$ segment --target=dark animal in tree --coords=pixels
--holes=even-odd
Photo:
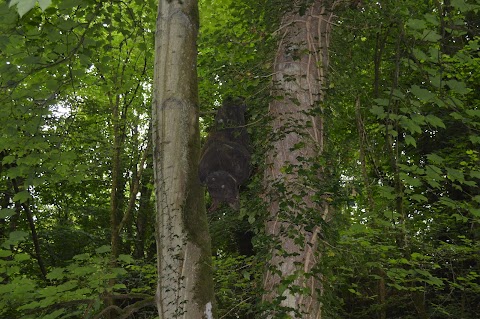
[[[246,105],[243,99],[237,98],[227,98],[217,113],[214,128],[207,138],[205,145],[203,146],[202,153],[199,165],[199,177],[202,184],[206,185],[208,191],[212,199],[212,204],[209,210],[212,211],[218,208],[222,202],[226,202],[233,208],[239,210],[239,187],[248,179],[250,171],[250,166],[249,137],[245,125],[245,117]]]

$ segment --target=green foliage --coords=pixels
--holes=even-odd
[[[153,214],[150,182],[152,178],[151,161],[140,163],[143,153],[148,151],[151,70],[153,66],[153,40],[156,6],[155,1],[100,2],[86,1],[57,1],[47,8],[49,1],[39,1],[42,11],[34,8],[35,2],[12,1],[22,18],[4,1],[0,2],[0,234],[3,246],[1,263],[2,317],[15,318],[89,316],[99,315],[119,295],[118,309],[129,306],[128,311],[149,313],[144,307],[152,304],[151,282],[137,281],[133,284],[127,280],[129,274],[120,265],[132,264],[132,255],[136,256],[139,268],[146,258],[153,259]],[[139,205],[134,205],[121,235],[121,248],[118,261],[112,262],[111,251],[104,246],[112,240],[111,210],[112,164],[115,160],[113,145],[115,138],[123,140],[118,149],[121,156],[119,198],[129,197],[135,179],[139,179]],[[127,202],[124,198],[117,209],[122,213],[127,210]],[[138,173],[140,165],[145,165],[144,175],[139,178]],[[133,292],[141,287],[145,293]],[[143,307],[134,301],[142,299]],[[119,111],[117,116],[113,115],[116,107]],[[143,271],[132,268],[131,273]],[[114,127],[124,128],[116,131]]]
[[[47,282],[39,281],[26,272],[28,264],[33,262],[32,258],[27,254],[19,252],[12,253],[11,250],[1,250],[0,269],[0,276],[4,279],[0,289],[0,316],[7,318],[67,318],[73,316],[91,317],[101,310],[102,299],[106,298],[109,294],[114,294],[122,291],[126,288],[125,284],[119,283],[113,286],[109,286],[110,279],[126,277],[127,272],[124,267],[133,260],[124,256],[119,258],[119,262],[123,263],[123,267],[110,267],[110,246],[104,246],[97,249],[95,253],[86,253],[74,256],[67,266],[51,268],[46,276]],[[20,251],[20,245],[15,250]]]
[[[219,318],[250,318],[254,313],[254,305],[258,298],[258,290],[252,282],[259,282],[259,276],[261,273],[261,269],[260,265],[254,263],[254,257],[239,256],[231,255],[220,252],[213,260],[215,289]]]
[[[460,1],[436,8],[420,3],[382,1],[381,8],[376,5],[365,5],[363,12],[343,11],[342,27],[335,29],[333,61],[335,70],[330,86],[336,88],[329,96],[331,105],[345,105],[332,111],[332,116],[339,112],[342,119],[349,118],[346,114],[358,98],[357,116],[346,123],[339,123],[336,117],[332,118],[332,129],[339,133],[338,126],[356,127],[360,135],[353,147],[340,149],[344,158],[354,158],[356,162],[342,164],[351,181],[346,186],[354,189],[350,205],[344,208],[345,224],[338,247],[327,253],[327,266],[344,265],[330,277],[339,283],[337,290],[343,301],[343,305],[332,305],[332,311],[342,312],[345,317],[368,318],[375,316],[410,318],[446,318],[452,316],[474,318],[478,310],[476,272],[471,270],[480,262],[475,251],[479,248],[478,211],[478,171],[480,163],[477,156],[479,122],[475,114],[478,97],[475,81],[478,72],[473,71],[480,60],[471,48],[478,46],[478,26],[469,23],[478,15],[478,5]],[[344,52],[353,63],[346,63],[337,52]],[[359,147],[363,153],[363,162],[357,162]],[[362,60],[364,56],[373,56],[373,59]],[[352,66],[358,72],[348,73]],[[472,25],[470,30],[459,26]],[[361,79],[351,80],[361,74]]]
[[[273,44],[272,37],[266,32],[267,26],[262,13],[259,14],[258,8],[265,8],[267,1],[200,1],[200,25],[198,57],[199,93],[202,116],[206,127],[210,126],[214,110],[226,96],[245,96],[250,114],[250,106],[259,101],[258,96],[264,94],[269,82],[270,64],[269,60],[274,57],[267,55]],[[252,108],[254,113],[261,112],[257,109]]]
[[[323,277],[325,292],[321,299],[330,318],[476,318],[480,312],[479,229],[480,218],[479,91],[480,76],[478,6],[475,1],[457,0],[439,3],[385,0],[356,2],[348,7],[337,6],[330,52],[330,77],[321,114],[326,126],[326,150],[321,158],[299,160],[308,166],[325,168],[328,179],[320,181],[309,170],[289,164],[282,168],[283,174],[299,173],[302,188],[323,190],[311,198],[318,203],[325,201],[336,207],[336,216],[328,227],[314,210],[284,216],[291,224],[324,227],[315,272]],[[0,1],[0,257],[0,316],[7,318],[41,318],[92,317],[102,313],[110,297],[127,298],[133,305],[136,298],[151,304],[156,280],[151,177],[151,162],[145,162],[138,200],[121,233],[120,256],[115,267],[108,246],[111,234],[112,173],[115,137],[120,138],[118,211],[122,218],[147,144],[153,60],[156,1],[26,1]],[[276,31],[280,17],[288,10],[305,10],[307,0],[296,8],[284,1],[230,1],[200,0],[201,27],[198,44],[199,97],[202,128],[211,126],[216,108],[226,95],[244,95],[247,100],[248,130],[252,139],[252,177],[241,191],[241,211],[237,215],[226,209],[210,214],[218,308],[220,318],[253,317],[258,314],[261,290],[262,262],[270,258],[262,234],[265,220],[263,164],[271,142],[291,131],[269,135],[267,114]],[[285,212],[301,206],[304,193],[295,193],[279,182],[275,189]],[[25,208],[30,208],[39,246],[37,252]],[[132,307],[153,318],[155,311],[139,305]],[[292,122],[287,129],[299,131],[309,123]],[[278,289],[292,288],[293,278],[285,278]],[[285,235],[303,243],[293,229],[284,229]],[[38,253],[46,266],[46,279],[41,273]],[[304,140],[295,145],[291,151],[303,150]],[[241,251],[253,237],[254,247]]]

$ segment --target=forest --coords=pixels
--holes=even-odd
[[[480,1],[473,0],[0,0],[0,319],[58,318],[207,319],[259,318],[274,319],[477,319],[480,312],[480,19]]]

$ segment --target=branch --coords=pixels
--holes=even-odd
[[[148,133],[148,142],[143,154],[139,165],[139,169],[137,175],[133,178],[132,182],[132,186],[131,190],[128,204],[124,215],[118,227],[118,234],[120,234],[122,229],[131,215],[133,211],[136,199],[137,193],[138,195],[140,181],[144,170],[146,160],[150,152],[151,147],[152,143],[151,135],[152,134]]]

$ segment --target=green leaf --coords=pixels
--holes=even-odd
[[[21,203],[26,203],[31,197],[29,192],[25,190],[24,190],[14,195],[16,196],[13,197],[13,201]]]
[[[465,111],[468,115],[474,117],[479,117],[480,119],[480,109],[469,109]]]
[[[47,274],[46,278],[50,280],[56,280],[65,278],[65,273],[64,275],[65,268],[55,268]]]
[[[380,196],[386,199],[395,199],[396,197],[396,195],[393,187],[389,186],[382,186],[380,187],[378,192]]]
[[[129,264],[133,264],[135,260],[133,258],[131,255],[121,254],[118,256],[118,260],[124,263]]]
[[[444,196],[440,198],[439,202],[444,205],[451,208],[457,208],[457,202],[447,197]]]
[[[411,145],[415,147],[417,147],[416,141],[415,138],[414,138],[410,135],[406,135],[405,137],[405,141],[406,145]]]
[[[444,159],[436,154],[434,153],[432,153],[427,155],[427,159],[432,163],[435,164],[439,164],[443,163]],[[441,172],[441,171],[439,168],[438,170]]]
[[[386,114],[382,106],[378,105],[373,105],[370,109],[370,111],[372,114],[377,116],[377,118],[382,119],[384,119],[386,116]]]
[[[40,8],[44,11],[46,9],[51,5],[52,0],[38,0]]]
[[[438,117],[430,114],[426,116],[426,121],[430,124],[435,127],[440,127],[445,129],[446,127],[443,121]]]
[[[9,250],[4,249],[0,249],[0,258],[3,258],[8,257],[12,255],[12,252]]]
[[[470,135],[469,138],[470,142],[472,142],[474,144],[480,144],[480,136],[474,135]]]
[[[421,186],[422,183],[421,183],[420,179],[410,175],[404,172],[400,172],[399,175],[402,180],[408,185],[415,187],[417,187]]]
[[[118,289],[118,290],[122,289],[126,289],[127,288],[125,284],[123,284],[117,283],[119,284],[115,284],[113,287],[113,289]]]
[[[111,250],[111,246],[109,245],[104,245],[100,247],[95,250],[96,253],[99,254],[109,253]]]
[[[434,276],[430,276],[425,282],[428,282],[426,283],[439,287],[445,286],[444,285],[443,281],[439,278]]]
[[[419,194],[414,194],[410,196],[410,198],[420,203],[422,202],[426,202],[428,201],[427,197],[423,196],[425,195]]]
[[[447,172],[447,176],[450,180],[455,181],[463,182],[465,181],[465,177],[463,172],[459,170],[452,168],[448,168],[448,167],[446,168]]]
[[[73,259],[81,261],[82,260],[88,260],[90,258],[90,254],[88,253],[82,253],[84,254],[75,255],[73,258]]]
[[[442,78],[440,74],[432,74],[434,75],[429,75],[429,79],[431,84],[436,88],[440,88],[443,82],[442,83]]]
[[[478,203],[480,203],[480,195],[477,195],[473,197],[473,200],[477,202]]]
[[[98,271],[98,268],[97,268],[93,266],[86,266],[82,267],[77,267],[72,270],[72,273],[76,275],[77,276],[83,276],[93,274]]]
[[[479,216],[480,218],[480,209],[478,208],[470,208],[469,210],[472,215],[478,218]]]
[[[0,219],[3,219],[8,218],[16,214],[16,213],[13,209],[5,208],[0,210]]]
[[[403,117],[400,122],[403,127],[409,131],[410,131],[411,134],[416,133],[422,133],[422,130],[420,126],[414,121],[409,119],[405,117]]]
[[[32,9],[34,7],[37,0],[11,0],[9,6],[11,7],[15,5],[19,14],[21,17],[26,13]]]
[[[425,122],[425,116],[421,114],[416,114],[414,113],[410,115],[411,119],[416,123],[420,125],[423,125]]]
[[[4,157],[3,156],[2,163],[3,164],[11,164],[15,162],[16,158],[16,156],[12,155],[8,155]]]
[[[465,2],[467,1],[463,0],[451,0],[450,3],[450,5],[459,10],[463,12],[467,11],[470,9],[470,5]]]
[[[417,85],[412,85],[410,89],[411,92],[420,100],[424,102],[427,102],[434,98],[436,95],[437,94],[433,93],[426,89],[422,88],[421,88]]]
[[[25,253],[19,253],[15,255],[14,260],[18,262],[23,262],[31,259],[29,255]]]
[[[468,93],[472,90],[469,88],[468,88],[464,82],[462,82],[455,80],[449,80],[445,82],[448,87],[456,93],[463,95]]]
[[[55,319],[59,317],[60,316],[65,313],[66,309],[64,308],[56,310],[55,311],[49,314],[42,316],[43,319]]]
[[[442,36],[436,32],[432,30],[425,30],[422,37],[424,41],[427,41],[437,43],[441,38],[442,40]]]
[[[412,19],[407,20],[406,25],[410,28],[416,30],[423,30],[427,28],[427,25],[425,20],[410,18]]]
[[[428,56],[421,50],[417,48],[414,48],[413,51],[413,55],[421,62],[423,62],[427,60],[428,58]]]
[[[24,231],[14,231],[9,234],[9,241],[11,241],[17,243],[21,241],[25,240],[26,237],[28,237],[28,233]]]

